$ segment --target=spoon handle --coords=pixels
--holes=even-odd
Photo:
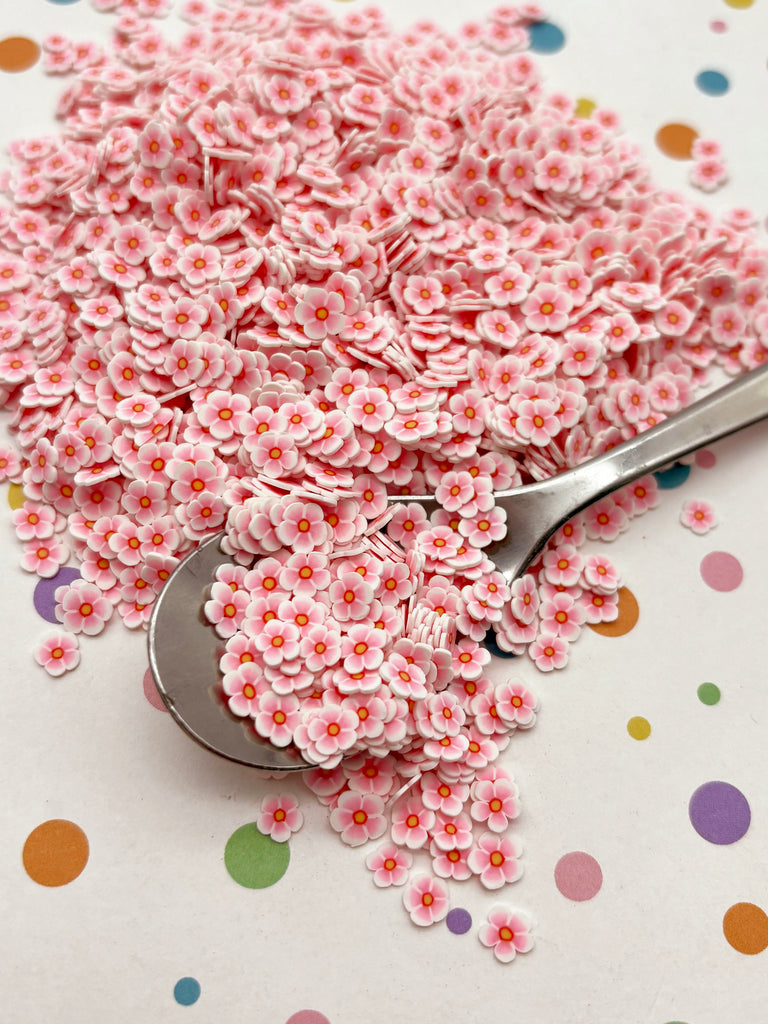
[[[541,550],[551,534],[573,515],[621,486],[663,467],[696,449],[748,426],[768,416],[768,363],[736,379],[648,430],[604,453],[550,479],[496,495],[496,504],[507,511],[507,537],[489,552],[500,570],[512,578],[520,574]]]

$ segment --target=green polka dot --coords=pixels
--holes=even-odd
[[[711,706],[717,704],[721,697],[721,692],[718,686],[712,683],[707,682],[701,684],[697,690],[697,695],[702,704]]]
[[[636,716],[627,721],[627,731],[632,738],[639,741],[647,739],[651,732],[651,726],[647,719],[640,716]]]
[[[235,882],[244,887],[255,889],[266,888],[276,883],[286,872],[290,858],[290,852],[287,843],[278,843],[260,832],[254,822],[238,828],[230,837],[226,845],[224,856],[226,869]]]

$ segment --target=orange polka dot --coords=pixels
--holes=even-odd
[[[768,947],[768,915],[759,907],[751,903],[736,903],[730,907],[723,918],[723,931],[726,939],[731,946],[739,952],[748,955],[754,955],[760,953]]]
[[[40,45],[26,37],[14,36],[0,40],[0,70],[8,72],[20,72],[31,68],[39,60],[41,53]]]
[[[618,592],[618,615],[615,621],[590,624],[591,629],[602,636],[617,637],[625,635],[635,627],[639,618],[639,606],[633,593],[627,587],[621,587]]]
[[[675,159],[691,159],[693,144],[698,137],[698,133],[688,125],[677,123],[670,123],[661,127],[657,132],[655,138],[657,147],[666,155]]]
[[[82,829],[71,821],[60,819],[52,819],[41,824],[30,833],[25,842],[22,856],[24,868],[31,879],[41,885],[52,887],[65,885],[73,881],[83,870],[89,858],[89,846],[87,838]]]

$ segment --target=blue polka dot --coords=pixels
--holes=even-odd
[[[677,462],[672,466],[665,470],[657,472],[654,475],[660,488],[666,490],[675,489],[685,483],[690,473],[690,466],[682,463]]]
[[[712,70],[704,70],[697,75],[695,81],[696,85],[700,90],[708,95],[719,96],[727,92],[730,86],[729,80],[725,75],[718,71]]]
[[[469,912],[462,908],[454,908],[447,913],[446,920],[446,924],[449,930],[454,934],[464,934],[469,931],[472,925],[472,918]]]
[[[487,649],[493,656],[506,659],[510,659],[517,656],[513,653],[503,650],[498,644],[494,629],[489,629],[484,637],[483,642]]]
[[[201,987],[197,979],[190,977],[184,977],[178,980],[174,988],[174,997],[177,1003],[184,1006],[193,1005],[198,999],[201,992]]]
[[[554,53],[562,49],[565,43],[565,36],[562,30],[556,25],[546,21],[537,21],[528,26],[530,48],[534,53],[545,54]]]

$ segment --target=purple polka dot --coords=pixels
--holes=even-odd
[[[578,902],[586,901],[593,898],[601,889],[603,879],[602,870],[595,858],[584,852],[577,851],[566,854],[558,861],[554,872],[555,884],[562,895],[571,900]]]
[[[700,565],[700,571],[702,579],[708,586],[717,591],[724,592],[734,591],[743,581],[743,567],[736,557],[726,552],[714,551],[705,556]]]
[[[689,817],[694,828],[701,837],[714,844],[723,845],[731,844],[742,838],[747,831],[751,821],[751,814],[749,804],[740,790],[728,783],[720,781],[712,781],[702,785],[693,794],[689,803]]]
[[[69,584],[80,577],[79,571],[70,567],[61,567],[53,578],[40,580],[34,589],[33,601],[35,609],[42,618],[49,622],[60,625],[55,613],[55,590],[60,586]]]
[[[704,469],[709,469],[714,467],[717,461],[714,453],[708,449],[700,449],[695,456],[695,462],[698,467]]]
[[[163,712],[168,711],[156,687],[151,670],[147,669],[143,678],[143,688],[144,696],[152,707]]]
[[[320,1012],[312,1010],[300,1010],[292,1015],[284,1024],[330,1024],[329,1019]]]
[[[472,918],[469,912],[462,908],[454,908],[449,911],[446,918],[446,924],[449,930],[454,934],[465,934],[471,928],[472,922]]]

